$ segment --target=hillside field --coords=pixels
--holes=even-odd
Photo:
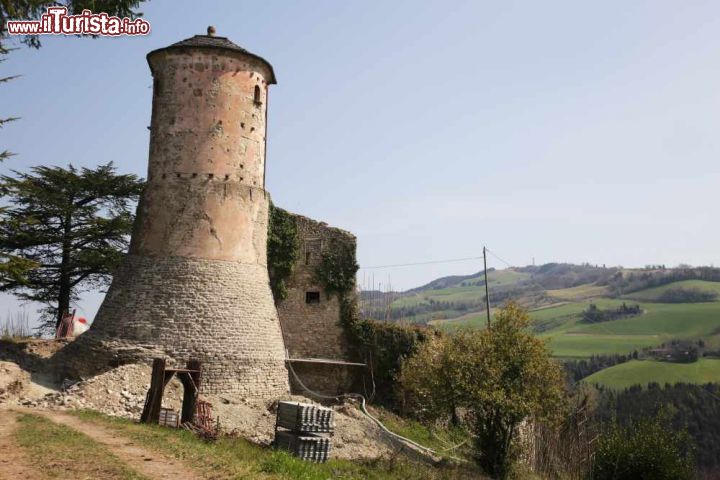
[[[608,268],[588,265],[549,264],[537,267],[508,268],[488,272],[492,315],[508,299],[515,300],[529,310],[533,332],[546,341],[554,356],[563,359],[586,359],[594,355],[628,354],[675,340],[703,340],[709,349],[720,349],[720,300],[701,303],[660,303],[663,294],[671,289],[690,289],[720,293],[720,270],[707,267],[703,271],[657,268],[634,269]],[[463,276],[444,277],[407,292],[394,294],[386,304],[399,320],[409,323],[427,323],[451,334],[466,329],[486,329],[484,277],[481,273]],[[617,385],[627,372],[627,382],[643,381],[645,373],[650,381],[677,381],[676,372],[695,372],[687,381],[703,381],[720,377],[720,362],[704,360],[696,365],[695,370],[685,365],[665,364],[656,365],[650,361],[616,366],[605,374],[618,376]],[[582,314],[592,303],[601,309],[616,309],[623,304],[640,306],[642,314],[596,323],[583,323]],[[644,285],[661,285],[643,289]]]
[[[634,300],[647,301],[656,301],[660,296],[671,288],[696,289],[703,291],[708,291],[720,295],[720,283],[700,280],[684,280],[657,287],[645,289],[637,292],[629,293],[623,297]]]
[[[650,360],[634,360],[599,371],[588,377],[583,381],[592,384],[599,384],[614,389],[623,389],[637,384],[644,385],[654,382],[659,384],[684,382],[702,384],[712,382],[720,382],[720,359],[701,359],[693,363],[673,363]]]

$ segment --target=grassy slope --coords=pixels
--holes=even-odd
[[[392,308],[399,308],[427,304],[431,300],[439,302],[478,301],[483,299],[485,294],[485,288],[483,285],[463,286],[461,281],[457,285],[441,289],[420,291],[408,296],[402,297],[397,299],[391,304]],[[488,274],[490,281],[489,286],[494,287],[508,286],[525,279],[529,278],[529,274],[507,270],[492,271]],[[474,282],[484,279],[481,276],[465,280],[465,282]]]
[[[570,288],[554,290],[546,290],[547,295],[558,300],[578,301],[589,298],[600,297],[607,293],[607,287],[593,284],[586,284]]]
[[[697,362],[686,364],[673,363],[648,360],[636,360],[617,365],[600,371],[586,378],[586,383],[601,384],[611,388],[620,389],[636,384],[641,384],[645,385],[651,382],[664,383],[675,383],[679,382],[696,383],[720,382],[720,359],[701,359]]]
[[[578,316],[553,316],[553,309],[546,309],[533,313],[533,317],[553,320],[566,319],[550,330],[543,332],[541,336],[548,338],[555,355],[562,357],[586,357],[592,354],[627,353],[633,350],[655,345],[674,339],[691,339],[704,338],[711,344],[717,344],[716,336],[720,328],[720,303],[670,304],[644,303],[640,304],[644,311],[643,315],[594,324],[580,324]],[[569,313],[582,311],[589,302],[569,304],[559,307],[564,315]],[[602,308],[622,303],[621,300],[602,299],[593,302]]]
[[[547,298],[555,303],[531,311],[535,331],[540,337],[545,338],[556,356],[564,358],[586,358],[594,354],[624,354],[647,347],[655,346],[672,339],[703,339],[714,348],[720,347],[720,302],[689,304],[666,304],[653,302],[663,291],[673,287],[698,288],[720,292],[720,283],[693,280],[674,283],[633,293],[627,299],[612,299],[603,297],[607,294],[605,287],[592,284],[587,284],[565,289],[546,291]],[[435,301],[459,301],[483,298],[484,286],[463,286],[459,283],[446,288],[419,292],[413,295],[396,300],[393,306],[408,306]],[[589,325],[579,322],[581,312],[592,302],[602,308],[616,307],[624,302],[631,303],[639,302],[644,312],[641,316]],[[487,321],[482,310],[468,313],[451,311],[439,312],[431,324],[452,333],[467,328],[485,328]],[[511,285],[516,282],[527,279],[529,275],[509,270],[501,270],[490,273],[490,286]],[[480,276],[464,281],[469,282],[481,280]]]
[[[535,328],[541,337],[547,339],[555,355],[559,357],[586,358],[593,354],[629,353],[634,350],[656,345],[674,339],[692,339],[703,338],[711,344],[719,344],[717,335],[720,330],[720,302],[689,304],[640,303],[644,313],[639,316],[595,324],[584,324],[579,321],[581,312],[592,302],[602,308],[617,307],[628,300],[608,299],[598,298],[537,309],[530,312],[534,322]],[[449,321],[436,324],[450,333],[465,328],[485,328],[485,315],[475,313]]]
[[[627,294],[625,298],[643,301],[655,301],[662,294],[669,289],[681,287],[684,288],[696,288],[701,290],[714,292],[720,295],[720,282],[711,282],[700,280],[685,280],[657,287],[647,289]]]

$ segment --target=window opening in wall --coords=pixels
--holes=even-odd
[[[309,304],[320,303],[320,292],[316,291],[309,291],[307,292],[306,293],[306,303]]]
[[[315,260],[319,259],[321,251],[322,244],[320,239],[307,239],[305,242],[305,264],[309,265]]]
[[[262,105],[261,104],[261,93],[260,88],[257,84],[254,88],[254,102],[256,106]]]

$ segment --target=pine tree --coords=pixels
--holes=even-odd
[[[30,173],[13,172],[15,176],[0,176],[0,189],[6,204],[0,212],[0,291],[11,291],[19,298],[44,304],[44,322],[41,327],[46,330],[59,323],[62,316],[78,298],[81,292],[106,286],[128,246],[133,220],[132,204],[137,200],[144,184],[136,175],[117,175],[114,165],[110,163],[93,169],[77,169],[71,165],[67,168],[41,166],[32,168]]]

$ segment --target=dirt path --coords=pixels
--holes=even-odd
[[[204,478],[203,476],[179,460],[147,449],[135,443],[130,439],[119,434],[111,429],[84,421],[62,412],[33,410],[28,412],[44,416],[54,422],[67,426],[88,436],[98,443],[103,445],[130,468],[151,479],[200,480]]]
[[[0,410],[0,453],[0,480],[11,480],[40,478],[39,474],[35,469],[31,467],[21,448],[14,442],[13,433],[17,427],[16,413],[6,410]]]

